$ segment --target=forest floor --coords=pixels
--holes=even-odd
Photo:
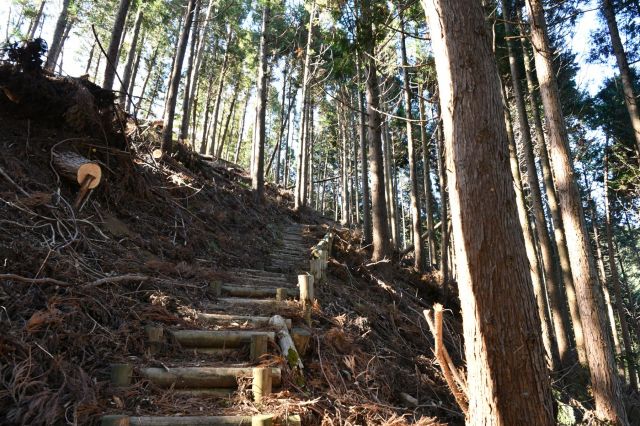
[[[231,163],[208,161],[181,148],[175,156],[156,163],[150,154],[159,144],[158,128],[151,123],[136,122],[112,107],[109,94],[83,80],[25,74],[8,65],[0,66],[0,164],[0,424],[97,424],[103,413],[207,415],[256,411],[245,385],[230,397],[186,397],[141,380],[119,391],[109,387],[109,363],[133,358],[154,364],[144,346],[144,324],[155,323],[179,327],[197,324],[192,313],[211,297],[208,283],[223,278],[233,267],[262,268],[271,248],[278,245],[283,228],[291,222],[321,224],[317,238],[334,223],[310,211],[293,212],[291,192],[269,183],[264,204],[255,203],[246,172]],[[433,341],[421,312],[442,298],[434,276],[417,274],[398,264],[367,264],[368,248],[360,248],[358,232],[338,230],[327,283],[315,289],[319,302],[314,306],[312,347],[305,359],[304,384],[283,375],[283,387],[266,402],[302,416],[304,425],[373,424],[463,424],[463,418],[433,359]],[[103,179],[79,210],[72,207],[79,185],[60,176],[52,165],[53,154],[72,150],[102,165]],[[448,346],[456,363],[460,365],[461,345],[459,320],[447,313]],[[284,358],[274,358],[272,363],[286,367]]]

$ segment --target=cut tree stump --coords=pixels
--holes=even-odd
[[[256,362],[258,361],[260,357],[267,353],[268,347],[268,336],[255,334],[251,336],[250,353],[250,357],[251,361]]]
[[[173,386],[177,389],[233,388],[237,387],[237,379],[241,377],[252,377],[252,367],[188,367],[162,368],[148,367],[140,369],[141,375],[159,386],[167,388]],[[281,372],[280,368],[271,368],[273,386],[279,386],[281,382]]]
[[[197,330],[176,330],[171,332],[174,337],[182,347],[189,348],[236,348],[250,343],[253,336],[258,335],[262,335],[271,341],[275,341],[275,332],[247,330],[223,330],[219,331]]]
[[[131,383],[133,370],[133,366],[131,364],[121,363],[110,364],[110,377],[111,385],[115,387],[129,386]]]
[[[87,177],[91,177],[94,179],[88,184],[88,189],[94,189],[100,184],[101,178],[101,167],[96,163],[76,153],[68,151],[62,152],[53,152],[53,164],[57,171],[63,176],[81,185],[85,182]]]

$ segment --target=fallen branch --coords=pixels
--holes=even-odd
[[[443,343],[442,337],[443,333],[442,328],[442,304],[434,304],[434,314],[435,322],[431,317],[431,310],[424,310],[423,312],[435,341],[435,347],[434,352],[440,366],[446,382],[466,418],[468,413],[467,391],[466,384],[460,375],[459,372],[451,360],[447,350]]]
[[[33,284],[53,284],[61,286],[71,286],[72,284],[55,279],[51,278],[29,278],[14,274],[0,274],[0,281],[5,280],[9,280],[25,282]]]

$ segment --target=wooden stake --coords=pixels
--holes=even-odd
[[[267,353],[268,345],[268,336],[264,335],[255,334],[251,336],[250,354],[251,362],[257,362],[261,356]]]
[[[252,418],[252,426],[272,426],[273,424],[273,415],[272,415],[266,414],[268,415],[254,415]]]
[[[252,375],[253,379],[252,386],[253,397],[255,402],[261,402],[262,398],[272,393],[272,383],[271,368],[257,367],[253,368]]]
[[[209,291],[217,298],[221,296],[222,287],[221,283],[217,282],[210,282],[209,285]]]
[[[291,335],[299,354],[303,356],[308,352],[311,334],[307,329],[298,327],[294,327],[291,332]]]
[[[106,415],[101,418],[101,426],[130,426],[130,420],[129,416],[125,415]]]
[[[307,303],[309,304],[313,302],[314,298],[314,279],[313,275],[306,274],[298,275],[298,281],[300,292],[300,300],[303,304]]]
[[[131,364],[121,363],[110,364],[110,371],[111,383],[113,387],[129,386],[131,383],[133,370],[133,366]]]
[[[161,327],[159,327],[152,325],[145,326],[145,330],[147,337],[148,345],[150,353],[154,354],[160,351],[163,341],[163,333],[164,329]]]
[[[287,300],[287,289],[285,288],[277,288],[276,291],[276,300],[279,301],[283,301]]]
[[[284,424],[288,426],[302,426],[302,424],[300,415],[296,414],[297,415],[289,415],[286,420]]]

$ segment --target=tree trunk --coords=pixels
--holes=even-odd
[[[226,42],[226,47],[219,75],[218,86],[216,92],[216,96],[214,110],[212,120],[212,127],[211,136],[208,147],[208,154],[211,155],[217,154],[218,150],[216,144],[216,133],[218,121],[218,117],[221,103],[222,103],[224,82],[228,66],[228,61],[233,34],[231,27],[229,27]]]
[[[252,187],[257,202],[262,203],[264,196],[264,157],[266,125],[266,113],[268,89],[268,75],[267,71],[268,59],[267,32],[269,28],[270,18],[270,7],[267,2],[263,7],[261,31],[259,52],[258,56],[259,60],[257,80],[256,124],[254,129],[253,152],[252,158],[253,160],[251,169]]]
[[[412,222],[412,234],[414,249],[414,266],[416,270],[420,272],[424,271],[425,261],[421,233],[421,211],[419,199],[419,193],[417,167],[417,163],[413,133],[413,128],[411,120],[413,119],[412,108],[412,96],[410,86],[404,27],[404,20],[401,13],[401,29],[400,42],[402,63],[405,106],[406,128],[408,144],[408,153],[410,188],[410,206]]]
[[[138,47],[134,64],[130,83],[128,89],[129,96],[126,105],[126,112],[130,114],[131,106],[133,105],[134,93],[136,85],[137,76],[139,71],[140,64],[143,53],[144,40],[144,36],[143,34],[141,45]],[[144,96],[142,92],[140,96]]]
[[[518,221],[512,177],[509,172],[508,138],[505,128],[497,68],[490,45],[481,4],[473,0],[424,0],[432,42],[440,91],[449,178],[449,190],[463,321],[469,390],[468,425],[520,425],[524,419],[531,424],[553,426],[551,388],[544,360],[544,350],[524,242]]]
[[[189,96],[195,96],[195,92],[194,87],[196,83],[193,72],[195,58],[196,44],[198,43],[199,29],[199,14],[201,2],[200,0],[196,0],[193,16],[193,31],[191,31],[191,41],[186,76],[183,94],[182,115],[178,139],[188,144],[189,138],[189,122],[191,114],[190,108],[194,105]]]
[[[155,67],[158,51],[158,47],[156,46],[149,60],[147,73],[145,77],[138,101],[136,104],[135,111],[136,117],[141,105],[144,98],[147,86],[152,74],[152,72]],[[142,50],[139,54],[142,55]],[[135,81],[132,83],[135,84]]]
[[[28,40],[32,40],[35,38],[35,34],[39,25],[43,15],[43,11],[46,3],[46,0],[41,0],[41,2],[36,15],[31,22],[30,25],[29,29],[27,33],[27,38]]]
[[[372,241],[371,214],[369,183],[369,175],[367,154],[367,140],[364,95],[360,89],[358,90],[359,120],[359,133],[360,155],[360,160],[362,167],[361,175],[362,179],[362,192],[363,214],[363,244],[370,244]],[[357,77],[358,87],[362,87],[361,78],[362,73],[359,53],[356,57],[357,63]]]
[[[62,9],[57,21],[51,45],[49,46],[49,50],[45,66],[45,70],[53,71],[63,44],[65,31],[68,23],[68,13],[71,0],[64,0],[62,4]]]
[[[433,201],[431,175],[430,156],[430,141],[427,140],[427,136],[425,128],[426,117],[425,112],[425,108],[423,96],[424,90],[420,89],[419,100],[420,128],[423,166],[423,181],[425,200],[425,210],[427,233],[427,246],[429,250],[428,257],[428,261],[429,268],[436,264],[436,257],[434,231],[433,216]]]
[[[384,185],[386,193],[386,205],[385,205],[388,221],[388,228],[391,233],[391,245],[396,248],[399,246],[400,237],[398,228],[397,211],[397,207],[395,202],[397,195],[394,189],[393,180],[391,147],[390,146],[392,142],[389,134],[387,122],[385,120],[382,124],[383,153],[384,165]]]
[[[238,164],[241,147],[243,138],[245,122],[246,114],[248,107],[251,92],[251,88],[249,87],[245,96],[245,104],[243,110],[242,117],[240,121],[240,125],[239,125],[237,142],[234,157],[234,163]]]
[[[309,97],[308,92],[311,76],[310,64],[312,51],[313,29],[313,25],[315,17],[316,7],[316,1],[313,0],[309,18],[309,22],[303,69],[302,88],[301,86],[302,96],[302,119],[300,125],[301,131],[299,137],[300,142],[299,147],[300,151],[298,168],[299,172],[296,181],[297,185],[295,190],[294,207],[296,210],[306,205],[305,193],[306,183],[304,178],[306,173],[305,161],[308,141],[305,140],[305,135],[306,117],[305,112],[307,111],[306,106]]]
[[[548,291],[560,359],[561,366],[567,368],[574,363],[575,359],[571,351],[571,329],[564,290],[560,278],[559,269],[553,256],[554,248],[549,234],[543,207],[541,191],[535,164],[529,123],[520,81],[521,77],[517,62],[514,43],[510,38],[512,31],[510,21],[514,18],[509,7],[508,0],[502,0],[502,4],[506,17],[504,23],[511,75],[511,81],[519,122],[522,146],[522,154],[526,168],[526,174],[530,195],[534,221],[537,238],[540,245],[540,253]],[[580,363],[584,365],[586,364],[580,317],[577,311],[571,311],[571,316]]]
[[[624,96],[625,104],[631,121],[636,144],[636,152],[638,156],[638,160],[640,163],[640,113],[638,109],[636,95],[634,91],[632,75],[620,36],[613,6],[612,0],[602,0],[602,11],[606,20],[613,50],[619,68]]]
[[[231,102],[221,137],[220,136],[218,151],[217,149],[216,157],[221,158],[223,148],[225,144],[225,139],[227,134],[230,121],[233,114],[236,102],[238,97],[239,91],[239,86],[242,79],[237,79],[233,92]]]
[[[602,317],[594,287],[597,277],[588,239],[580,195],[574,175],[570,153],[566,126],[562,114],[556,78],[552,63],[553,54],[548,37],[543,7],[540,0],[529,0],[526,5],[529,11],[532,43],[534,47],[536,69],[542,97],[549,136],[548,145],[550,156],[554,159],[552,166],[563,222],[565,226],[568,250],[573,254],[570,258],[571,268],[577,293],[579,312],[583,325],[586,351],[591,374],[592,393],[595,399],[597,416],[606,421],[623,425],[628,423],[623,405],[620,381],[615,372],[615,365],[611,344],[604,329],[605,322]]]
[[[520,169],[510,113],[507,103],[507,97],[503,90],[505,120],[509,145],[510,163],[514,184],[519,219],[525,243],[525,247],[530,266],[530,273],[541,325],[542,336],[549,368],[553,372],[559,371],[560,359],[551,321],[544,279],[536,250],[536,244],[525,200]]]
[[[128,94],[131,98],[131,93],[128,93],[128,91],[132,78],[135,55],[137,48],[138,40],[143,19],[143,6],[139,5],[135,20],[133,36],[130,48],[128,52],[125,68],[123,73],[122,84],[120,88],[119,101],[120,105],[124,107]]]
[[[114,25],[112,29],[110,42],[106,56],[107,60],[102,88],[108,90],[112,90],[116,74],[118,63],[119,50],[127,15],[131,0],[120,0],[118,10],[115,18]]]
[[[193,18],[193,13],[195,4],[195,0],[188,0],[186,14],[184,18],[184,24],[179,39],[176,51],[176,55],[171,75],[167,98],[168,99],[167,106],[164,113],[164,126],[162,136],[162,150],[164,154],[171,149],[173,134],[173,126],[179,87],[181,76],[181,72],[188,41]]]
[[[348,160],[349,156],[348,151],[348,141],[346,115],[345,111],[341,108],[339,114],[340,114],[339,119],[340,121],[339,126],[342,144],[340,151],[341,151],[340,163],[341,185],[341,225],[349,227],[350,223],[349,200],[348,182],[349,178],[348,173]]]
[[[604,161],[603,181],[604,191],[604,201],[605,221],[606,237],[610,275],[610,282],[614,292],[615,300],[615,306],[620,324],[630,386],[633,391],[638,391],[637,375],[628,324],[626,318],[626,314],[624,308],[624,302],[616,263],[615,261],[616,257],[613,242],[613,230],[611,208],[611,204],[609,196],[608,173],[608,154],[605,152]]]
[[[440,187],[440,198],[441,202],[440,206],[441,226],[440,263],[440,271],[442,275],[443,283],[444,298],[446,301],[447,293],[447,287],[450,276],[449,265],[449,259],[448,255],[450,235],[449,232],[448,210],[449,200],[447,189],[447,176],[445,168],[445,154],[446,150],[444,136],[441,111],[438,106],[438,119],[437,132],[438,136],[437,151],[437,158],[438,172]]]

